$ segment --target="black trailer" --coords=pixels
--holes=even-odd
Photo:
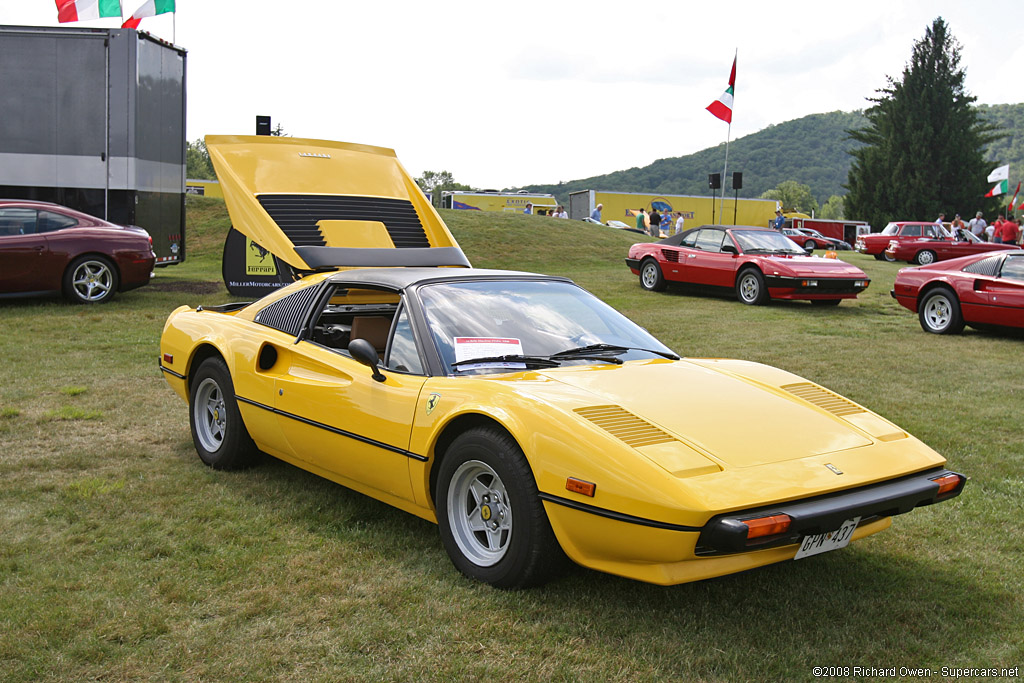
[[[158,266],[179,263],[185,259],[185,94],[186,50],[132,29],[0,26],[0,184],[0,198],[53,201],[119,224],[138,225],[151,233]]]

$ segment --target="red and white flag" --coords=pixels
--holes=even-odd
[[[122,17],[120,0],[56,0],[56,6],[58,10],[58,22],[63,23],[111,17]]]
[[[1010,212],[1014,211],[1015,203],[1016,205],[1016,200],[1021,188],[1021,182],[1019,182],[1012,199],[1009,205],[1009,210]],[[1024,204],[1024,199],[1022,199],[1022,204]]]
[[[175,12],[175,0],[147,0],[123,23],[122,28],[130,28],[137,29],[142,19],[144,18],[166,13],[171,13]]]
[[[706,108],[710,112],[719,119],[731,124],[736,74],[736,59],[734,56],[734,61],[729,79],[729,83],[727,88],[723,94]]]

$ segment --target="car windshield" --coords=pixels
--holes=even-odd
[[[442,362],[448,373],[490,372],[523,367],[532,363],[534,367],[595,362],[675,357],[669,349],[643,329],[594,296],[572,283],[556,281],[504,280],[429,284],[419,289],[419,296],[427,322]],[[489,359],[476,366],[472,359]],[[508,359],[504,366],[495,359]]]
[[[775,231],[761,230],[734,230],[730,231],[744,253],[781,253],[806,254],[804,250],[792,240],[781,233]]]
[[[899,229],[899,225],[895,223],[889,223],[881,232],[880,234],[885,235],[896,235]]]

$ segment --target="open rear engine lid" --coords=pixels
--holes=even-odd
[[[313,270],[358,267],[418,266],[471,266],[446,226],[391,149],[358,144],[298,138],[266,136],[206,136],[206,143],[234,228],[296,269]]]

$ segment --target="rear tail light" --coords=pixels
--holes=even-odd
[[[750,539],[771,536],[785,533],[789,529],[792,520],[787,514],[776,514],[740,521],[748,527],[747,538]]]

